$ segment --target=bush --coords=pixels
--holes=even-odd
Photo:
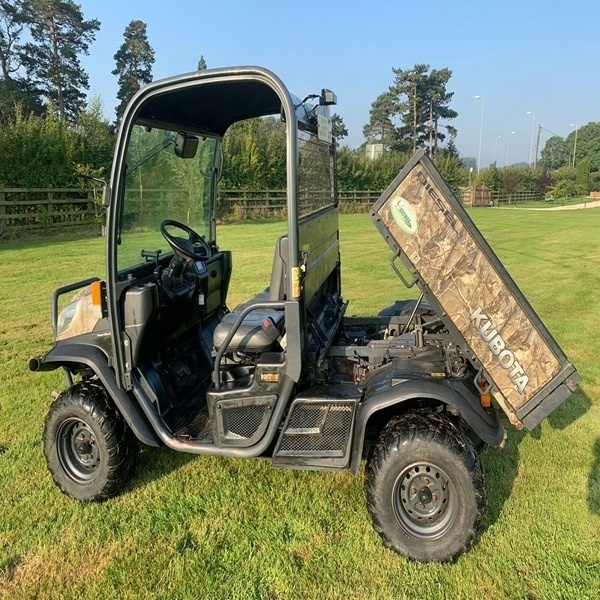
[[[104,177],[108,175],[114,147],[114,136],[107,121],[103,120],[99,100],[94,100],[74,127],[55,117],[51,109],[46,116],[38,116],[32,113],[26,115],[18,106],[13,117],[0,125],[0,187],[73,187],[79,182],[75,176],[76,164],[83,165],[85,171],[91,171]]]
[[[587,189],[582,185],[570,179],[562,179],[556,183],[556,185],[550,189],[550,192],[555,199],[582,196],[586,196],[588,193]]]

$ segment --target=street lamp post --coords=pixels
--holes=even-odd
[[[526,115],[531,115],[532,117],[532,130],[531,139],[530,154],[530,158],[529,162],[531,166],[533,163],[533,158],[532,160],[533,152],[534,139],[535,119],[535,115],[534,111],[527,111]]]
[[[496,138],[494,146],[494,154],[493,163],[496,164],[497,157],[497,153],[499,142],[501,138],[501,137],[499,134]]]
[[[480,172],[481,164],[481,160],[482,138],[483,127],[484,107],[484,96],[480,95],[477,95],[473,98],[481,100],[481,112],[480,125],[479,148],[478,155],[477,170],[478,174]]]
[[[573,154],[572,165],[574,169],[575,166],[576,154],[577,140],[578,130],[578,126],[575,130],[575,136]],[[573,127],[576,127],[574,123],[569,126]]]
[[[507,137],[507,146],[506,163],[506,167],[510,166],[509,165],[509,156],[511,137],[514,133],[515,135],[515,131],[510,131]]]

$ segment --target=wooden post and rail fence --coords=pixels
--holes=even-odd
[[[0,238],[21,236],[38,231],[61,230],[78,227],[86,227],[100,231],[104,220],[105,209],[101,205],[101,190],[70,188],[0,188]],[[218,219],[225,221],[231,221],[247,219],[282,218],[286,216],[286,190],[218,190]],[[340,211],[345,212],[366,212],[379,196],[380,191],[345,191],[339,193]],[[156,212],[152,204],[158,209],[167,198],[180,195],[182,191],[145,190],[143,211]],[[124,215],[134,223],[136,215]]]
[[[101,191],[97,189],[59,188],[0,188],[0,238],[21,236],[38,231],[65,230],[69,228],[84,227],[100,231],[103,223],[105,210],[101,205]],[[217,218],[223,221],[235,221],[249,219],[285,218],[286,213],[286,190],[219,190],[217,204]],[[344,213],[367,212],[380,195],[380,190],[345,190],[338,193],[340,211]],[[144,210],[156,213],[158,218],[163,199],[182,195],[181,190],[145,190]],[[509,196],[495,193],[491,195],[494,204],[517,204],[524,201],[544,200],[534,193],[516,193]],[[134,223],[136,215],[125,215],[131,217]]]

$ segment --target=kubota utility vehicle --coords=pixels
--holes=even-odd
[[[505,431],[496,414],[497,403],[515,426],[533,428],[573,392],[579,377],[425,155],[417,154],[373,207],[371,218],[393,251],[392,266],[407,286],[419,286],[419,300],[399,302],[371,317],[347,317],[341,286],[335,149],[328,108],[336,98],[328,89],[299,101],[273,73],[261,68],[247,67],[203,71],[152,83],[135,95],[122,118],[110,181],[103,198],[107,209],[105,275],[56,289],[52,301],[52,319],[56,343],[44,357],[30,360],[31,371],[64,368],[68,388],[53,401],[46,422],[43,443],[50,472],[62,492],[82,501],[101,501],[118,493],[130,477],[138,442],[182,452],[243,458],[264,457],[278,467],[358,472],[362,459],[366,459],[366,495],[374,526],[386,544],[404,556],[421,561],[451,561],[471,546],[481,530],[486,501],[480,453],[486,445],[502,445]],[[227,294],[234,261],[228,248],[220,246],[216,218],[216,190],[223,171],[222,135],[239,120],[279,114],[286,131],[287,231],[275,244],[272,272],[265,291],[230,310]],[[59,311],[59,296],[78,290],[76,297]],[[377,275],[387,265],[375,264],[369,285],[378,286]]]

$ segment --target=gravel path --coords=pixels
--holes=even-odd
[[[546,209],[535,209],[538,210],[574,210],[587,208],[591,208],[600,207],[600,200],[595,200],[584,203],[586,204],[580,204],[568,206],[564,206],[554,207]]]
[[[587,208],[593,208],[600,207],[600,200],[593,200],[583,204],[579,204],[567,206],[560,206],[549,208],[519,208],[519,210],[547,211],[570,210],[575,210]],[[509,210],[517,207],[500,207],[498,208]]]

